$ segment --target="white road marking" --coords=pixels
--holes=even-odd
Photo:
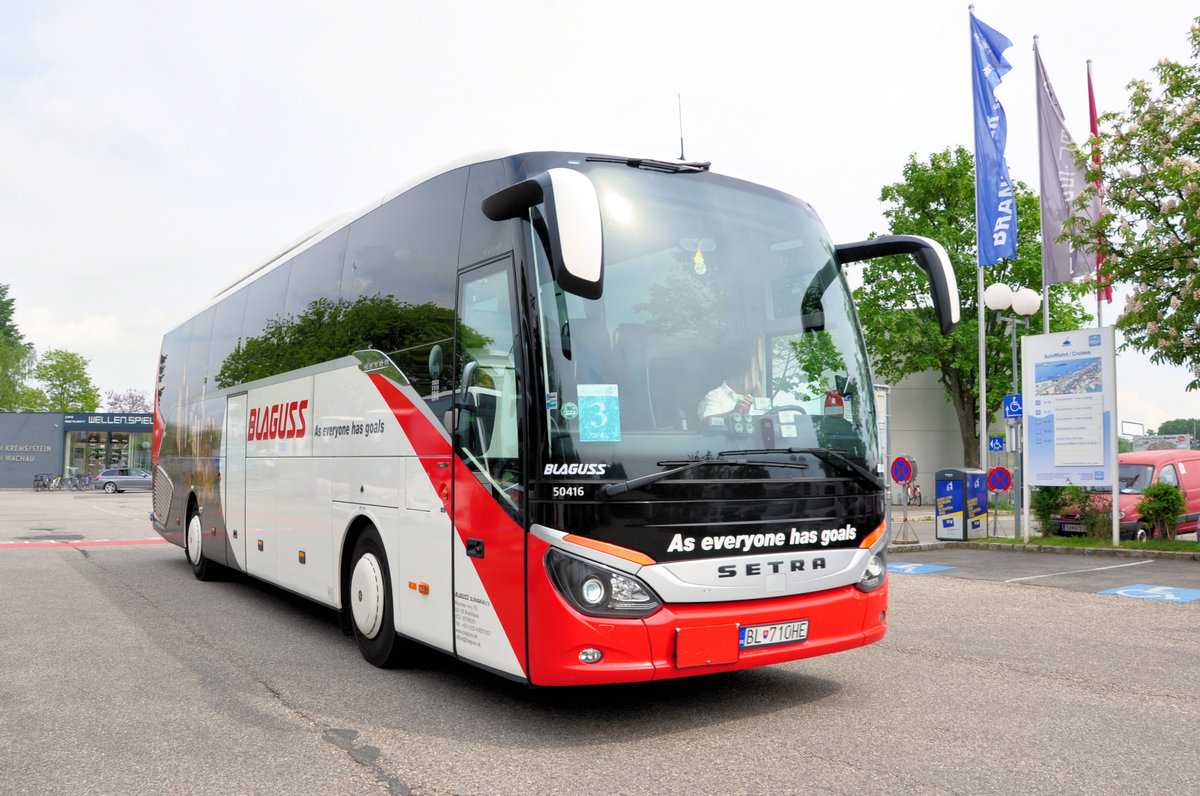
[[[1076,570],[1010,579],[1005,581],[1010,583],[1036,579],[1041,578],[1052,577],[1113,569],[1153,563],[1153,560],[1141,561],[1109,566]]]

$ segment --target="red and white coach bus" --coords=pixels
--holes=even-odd
[[[399,663],[413,640],[534,686],[605,683],[688,676],[781,662],[853,648],[879,640],[886,631],[885,501],[869,367],[842,265],[851,260],[910,253],[929,278],[935,312],[946,334],[958,320],[958,290],[946,254],[935,242],[903,235],[834,247],[810,205],[768,188],[713,174],[705,164],[536,151],[472,163],[424,180],[363,212],[310,235],[224,290],[202,311],[164,336],[155,404],[153,526],[183,549],[201,580],[222,564],[336,609],[367,660],[382,667]]]

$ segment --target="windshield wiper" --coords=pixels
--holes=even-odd
[[[774,466],[806,468],[806,463],[782,463],[741,459],[717,458],[713,459],[693,460],[684,462],[678,461],[658,461],[657,466],[672,467],[670,469],[649,474],[618,483],[607,484],[600,489],[602,495],[609,497],[646,486],[673,475],[705,465],[766,466]]]
[[[790,447],[792,448],[720,451],[718,456],[757,455],[786,453],[795,454],[810,454],[863,477],[874,487],[882,490],[886,486],[883,480],[866,468],[856,463],[841,451],[823,448],[807,447]]]

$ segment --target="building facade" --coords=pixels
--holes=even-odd
[[[936,486],[935,475],[938,470],[964,467],[963,440],[955,409],[948,399],[935,371],[929,370],[905,378],[891,388],[891,404],[889,461],[902,454],[916,460],[918,472],[915,482],[920,487],[924,505],[932,511]],[[982,467],[986,471],[995,466],[1004,466],[1014,472],[1017,456],[1013,449],[1012,435],[1008,435],[1003,451],[990,452]],[[1006,436],[1003,418],[998,416],[991,419],[988,435]],[[903,501],[904,489],[892,484],[893,503]],[[1011,491],[999,500],[1006,505],[1012,498]]]
[[[935,472],[945,468],[960,468],[964,466],[962,437],[955,410],[946,398],[936,372],[931,370],[906,377],[891,388],[890,446],[889,460],[902,455],[912,458],[917,463],[917,477],[914,482],[920,487],[924,505],[933,506],[935,491]],[[893,502],[898,503],[904,501],[904,488],[892,485]]]
[[[34,476],[39,474],[62,475],[96,475],[106,468],[124,466],[151,469],[152,413],[0,413],[0,488],[32,488]]]

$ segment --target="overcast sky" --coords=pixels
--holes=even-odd
[[[679,155],[679,94],[688,159],[712,160],[714,170],[762,182],[812,201],[838,242],[886,231],[878,198],[881,187],[899,181],[904,160],[957,145],[973,147],[967,3],[934,0],[760,3],[611,1],[599,4],[458,2],[138,1],[75,2],[0,0],[0,219],[0,283],[10,284],[20,330],[38,349],[65,348],[85,355],[98,388],[151,392],[160,338],[240,274],[323,221],[379,198],[414,177],[476,152],[566,147],[673,159]],[[1187,33],[1197,9],[1195,2],[984,0],[975,4],[978,17],[1013,40],[1011,70],[997,93],[1008,114],[1008,160],[1012,178],[1038,186],[1032,35],[1039,34],[1043,59],[1076,140],[1087,135],[1086,59],[1091,58],[1100,110],[1124,109],[1129,79],[1147,76],[1160,58],[1188,60]],[[1200,393],[1184,394],[1185,373],[1124,353],[1118,362],[1120,418],[1153,426],[1173,417],[1200,417]],[[1021,229],[1031,235],[1039,220],[1021,218]]]

